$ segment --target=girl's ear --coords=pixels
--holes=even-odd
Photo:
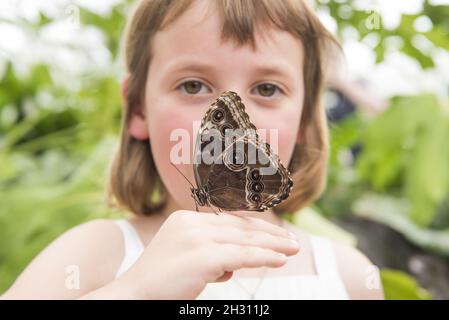
[[[144,109],[139,106],[136,111],[132,114],[128,124],[128,131],[131,136],[138,140],[145,140],[149,138],[149,133],[148,129]]]
[[[139,105],[135,107],[130,117],[128,125],[128,131],[130,135],[136,139],[140,140],[144,140],[149,138],[149,134],[147,125],[146,120],[144,107]],[[126,110],[128,109],[127,96],[127,86],[129,75],[126,75],[122,82],[122,94],[123,104]]]

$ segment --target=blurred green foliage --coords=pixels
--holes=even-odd
[[[428,300],[432,298],[429,293],[418,285],[415,280],[406,274],[395,270],[384,269],[381,273],[381,277],[383,286],[385,293],[385,298],[389,300]]]
[[[410,217],[415,223],[421,226],[428,226],[433,220],[439,206],[449,193],[449,144],[447,140],[449,136],[449,106],[441,106],[433,94],[411,97],[393,99],[391,108],[369,124],[362,138],[364,149],[357,162],[360,179],[369,182],[375,192],[398,193],[406,197],[411,204]]]
[[[6,289],[36,254],[55,238],[68,229],[87,220],[104,217],[117,217],[120,213],[107,207],[104,192],[108,166],[116,146],[122,109],[118,74],[113,70],[84,70],[79,79],[73,79],[74,86],[68,87],[60,84],[55,76],[60,70],[54,65],[43,62],[33,65],[27,73],[16,72],[21,62],[11,59],[6,61],[5,71],[0,76],[0,244],[0,292]],[[94,26],[104,33],[107,46],[114,60],[118,59],[119,45],[128,3],[115,6],[108,15],[102,16],[81,8],[80,14],[82,26]],[[38,30],[53,21],[41,12],[41,19],[34,24],[27,21],[14,22],[38,37]],[[70,48],[82,52],[84,48]]]
[[[424,2],[422,11],[416,14],[402,14],[401,20],[398,26],[390,30],[382,26],[382,21],[381,17],[376,10],[375,2],[372,3],[372,8],[358,9],[353,0],[338,1],[318,0],[318,7],[327,11],[334,18],[337,23],[338,34],[342,36],[345,30],[349,28],[358,32],[358,40],[362,41],[368,37],[377,38],[377,43],[373,49],[376,56],[377,63],[383,61],[387,47],[388,40],[397,39],[402,43],[399,50],[419,62],[423,68],[429,68],[434,67],[434,62],[432,56],[422,48],[418,47],[414,44],[414,38],[420,37],[429,41],[436,47],[449,51],[449,25],[447,17],[449,17],[449,6],[445,5],[433,5],[426,0]],[[431,21],[432,25],[430,30],[416,30],[415,25],[416,20],[422,17],[426,17]]]
[[[327,190],[317,204],[317,209],[330,218],[354,214],[389,226],[404,235],[409,241],[425,250],[449,257],[449,142],[449,101],[439,101],[434,94],[421,94],[413,96],[391,98],[389,110],[371,120],[357,114],[330,128],[331,148]],[[400,22],[396,27],[388,29],[383,27],[381,17],[377,14],[375,5],[371,8],[358,8],[353,0],[335,1],[319,0],[317,6],[335,20],[339,37],[343,40],[347,31],[357,35],[356,40],[367,43],[372,47],[377,63],[383,63],[387,52],[397,50],[416,61],[424,70],[436,67],[433,54],[437,50],[449,51],[449,5],[432,5],[425,0],[421,11],[415,14],[402,14]],[[429,294],[421,289],[410,277],[397,271],[382,270],[382,279],[387,299],[418,299],[429,298]],[[418,21],[430,21],[430,28],[421,30],[417,27]]]

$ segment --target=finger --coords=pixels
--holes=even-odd
[[[210,235],[213,240],[218,243],[224,244],[228,243],[246,246],[255,246],[271,250],[288,255],[292,255],[297,254],[300,248],[299,243],[295,240],[273,235],[269,233],[262,231],[236,228],[236,227],[221,226],[221,227],[210,230],[211,234]]]
[[[287,261],[286,255],[267,249],[251,246],[242,246],[230,244],[223,244],[218,251],[221,253],[217,259],[224,271],[234,271],[243,268],[247,268],[270,267],[274,268],[283,266]]]
[[[216,280],[215,282],[223,282],[227,281],[233,276],[233,272],[227,271],[225,271],[223,275]]]

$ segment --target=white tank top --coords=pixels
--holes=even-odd
[[[204,299],[219,300],[241,299],[244,300],[250,298],[250,294],[249,289],[258,287],[257,292],[254,293],[253,298],[262,300],[267,299],[298,300],[305,299],[309,300],[316,299],[321,299],[344,300],[349,298],[337,269],[337,265],[334,251],[332,245],[328,239],[316,236],[311,236],[311,241],[315,267],[317,275],[294,275],[265,277],[262,281],[260,278],[248,277],[239,277],[238,282],[230,280],[224,282],[208,284],[197,298],[200,300]],[[115,221],[121,230],[124,238],[124,247],[125,251],[123,260],[116,274],[116,278],[128,270],[140,256],[144,250],[144,246],[138,234],[132,225],[125,219],[120,219]]]

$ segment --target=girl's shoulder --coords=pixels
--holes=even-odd
[[[117,269],[121,262],[124,252],[123,237],[121,232],[114,219],[94,219],[80,224],[66,231],[51,243],[40,255],[46,256],[50,255],[59,260],[60,265],[70,261],[79,268],[80,275],[83,275],[84,284],[94,287],[101,286],[111,281],[114,277]]]
[[[351,246],[335,242],[332,243],[334,249],[338,267],[338,270],[344,282],[346,288],[350,296],[357,299],[384,299],[380,275],[378,267],[371,262],[363,253],[356,248]]]
[[[296,226],[287,222],[285,227],[296,234],[300,243],[306,243],[306,249],[310,250],[311,255],[318,254],[312,250],[317,250],[317,246],[311,244],[318,239],[323,240],[329,244],[332,249],[337,267],[337,271],[341,278],[350,297],[358,299],[383,299],[383,292],[378,268],[360,251],[356,248],[349,245],[343,244],[321,236],[317,236],[307,233]]]

